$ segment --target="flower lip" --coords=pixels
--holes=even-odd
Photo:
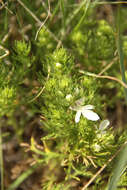
[[[98,116],[99,115],[94,112],[90,110],[85,108],[82,112],[83,116],[87,118],[88,120],[95,121],[99,120],[101,118]],[[85,106],[84,105],[84,107],[85,107]]]
[[[90,108],[90,110],[95,108],[94,107],[93,105],[87,105],[82,107],[84,107],[84,108],[89,110]]]
[[[82,115],[89,120],[94,121],[96,121],[100,119],[100,117],[96,113],[91,110],[95,108],[94,107],[93,105],[86,105],[84,106],[82,105],[84,101],[84,98],[82,98],[78,100],[74,103],[76,104],[75,106],[71,106],[69,107],[70,109],[75,111],[77,112],[75,117],[75,121],[77,124],[80,120],[81,115]]]

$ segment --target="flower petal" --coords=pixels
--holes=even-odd
[[[104,120],[100,123],[99,128],[99,130],[103,131],[108,127],[110,123],[109,120]]]
[[[78,123],[80,119],[81,113],[80,109],[79,111],[77,111],[75,118],[75,122]]]
[[[87,105],[82,107],[85,109],[89,109],[87,110],[91,109],[94,109],[94,106],[92,105]]]
[[[100,119],[100,117],[94,112],[90,110],[84,109],[82,111],[83,116],[87,118],[89,120],[96,121]]]

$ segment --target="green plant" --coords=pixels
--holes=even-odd
[[[127,131],[126,128],[126,103],[123,92],[127,88],[126,79],[126,54],[126,19],[127,13],[125,7],[120,7],[116,21],[117,27],[102,15],[98,20],[98,6],[102,7],[106,4],[109,4],[108,14],[110,14],[109,10],[116,11],[110,5],[114,3],[85,0],[79,1],[53,0],[41,1],[19,0],[15,1],[9,0],[6,2],[0,1],[0,13],[3,19],[0,20],[0,27],[1,31],[0,38],[0,118],[1,123],[0,128],[0,142],[1,150],[0,154],[1,174],[1,187],[9,190],[18,188],[27,189],[26,181],[30,182],[30,189],[56,190],[89,189],[99,190],[108,188],[108,180],[112,174],[113,168],[116,163],[114,160],[126,142]],[[119,184],[126,183],[127,179],[125,169],[127,164],[124,153],[118,163],[123,162],[120,173],[117,169],[117,175],[112,179],[116,183],[120,177]],[[120,75],[119,63],[120,61],[121,73]],[[12,159],[12,163],[7,161]],[[124,175],[120,176],[124,170]],[[5,159],[2,158],[5,153]],[[25,152],[21,147],[25,148]]]

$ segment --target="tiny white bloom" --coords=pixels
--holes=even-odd
[[[100,119],[100,118],[96,113],[91,110],[95,108],[94,107],[93,105],[88,105],[84,106],[82,105],[84,101],[84,98],[82,98],[76,101],[76,106],[70,107],[70,109],[75,111],[77,112],[75,117],[75,121],[77,124],[80,120],[81,113],[85,118],[87,118],[88,120],[95,121],[96,121]]]
[[[97,144],[94,145],[94,149],[97,153],[98,152],[101,150],[101,146]]]
[[[110,122],[110,121],[106,119],[106,120],[101,121],[100,125],[99,126],[99,130],[103,131],[109,126]]]
[[[66,95],[66,100],[69,101],[72,99],[72,95],[71,94],[67,94],[69,95]]]
[[[110,123],[109,120],[106,119],[106,120],[101,121],[100,125],[99,126],[99,131],[101,134],[105,134],[107,132],[105,131],[107,127],[108,127]]]
[[[57,62],[56,65],[56,67],[59,67],[57,68],[61,67],[61,63]]]

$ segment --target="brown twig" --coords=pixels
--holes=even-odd
[[[40,31],[47,21],[50,16],[50,1],[48,0],[48,14],[44,21],[43,23],[42,21],[42,23],[37,31],[35,36],[35,40],[37,40],[38,35]]]
[[[114,61],[112,61],[107,65],[106,66],[98,75],[100,76],[101,75],[109,69],[118,59],[118,57],[116,57],[112,60]]]
[[[119,79],[112,76],[108,76],[106,75],[100,76],[96,74],[88,72],[85,72],[81,70],[79,72],[83,74],[87,74],[86,75],[94,77],[99,78],[107,79],[116,81],[117,82],[123,86],[125,88],[127,88],[127,84],[126,84],[122,81]]]
[[[122,1],[112,2],[105,1],[101,2],[97,2],[96,4],[101,4],[99,5],[103,4],[101,5],[106,4],[115,4],[113,5],[122,4],[127,4],[127,2],[126,1]]]
[[[41,22],[37,16],[29,9],[28,8],[21,0],[17,0],[18,3],[30,14],[39,25],[39,26],[43,25],[43,26],[54,39],[55,41],[59,43],[60,41],[54,34],[54,33],[51,32],[43,23],[44,22]],[[61,42],[61,43],[62,43],[63,42]]]
[[[93,177],[89,180],[87,184],[85,184],[85,186],[80,190],[86,190],[86,189],[96,178],[107,166],[118,154],[123,148],[127,143],[126,141],[121,147],[118,151],[117,149],[117,151],[107,162],[107,163],[102,166]]]
[[[37,99],[42,93],[45,88],[45,86],[43,86],[43,87],[39,93],[31,100],[28,102],[30,103]],[[50,66],[48,69],[48,74],[46,80],[46,82],[49,78],[50,74]]]
[[[108,79],[113,80],[119,83],[124,87],[127,88],[127,84],[124,83],[124,82],[117,78],[110,76],[105,75],[101,76],[96,75],[95,77],[100,78]]]
[[[1,1],[0,2],[1,5],[0,8],[1,11],[4,7],[5,9],[5,6],[8,4],[6,3],[8,2],[4,3]]]
[[[4,50],[5,52],[6,53],[1,56],[0,55],[0,59],[2,59],[9,55],[9,50],[0,45],[0,49]]]
[[[4,7],[10,14],[14,14],[13,13],[12,11],[8,9],[7,4],[7,2],[4,3],[3,1],[0,1],[1,7],[0,5],[0,9],[1,11]]]

